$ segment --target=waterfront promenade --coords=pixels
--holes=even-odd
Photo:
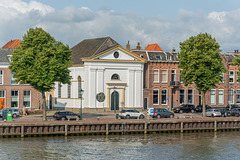
[[[175,133],[198,132],[206,132],[229,131],[240,131],[240,117],[201,117],[201,115],[195,114],[176,114],[174,118],[166,118],[154,119],[147,117],[144,119],[115,119],[115,114],[97,114],[97,118],[92,115],[93,118],[83,117],[83,120],[59,121],[52,119],[51,115],[48,115],[48,121],[41,121],[41,115],[33,115],[22,117],[5,122],[3,121],[0,122],[0,137],[23,137],[59,135],[63,136],[76,135],[98,135],[121,134],[137,134],[160,133]]]

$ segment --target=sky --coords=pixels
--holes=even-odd
[[[196,36],[200,33],[209,33],[220,44],[222,52],[230,52],[240,48],[240,0],[146,0],[0,0],[0,48],[9,41],[15,39],[21,39],[27,32],[30,28],[40,27],[53,36],[56,40],[73,47],[81,41],[85,39],[104,37],[109,36],[125,48],[129,40],[132,49],[136,48],[138,41],[143,49],[149,44],[157,43],[164,51],[169,51],[174,48],[179,51],[179,43],[183,42],[192,36]]]

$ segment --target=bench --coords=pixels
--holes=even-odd
[[[77,122],[79,119],[80,118],[76,115],[72,116],[67,116],[65,117],[69,120],[68,121],[72,119],[75,119]]]

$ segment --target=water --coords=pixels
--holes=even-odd
[[[144,159],[149,160],[182,159],[197,160],[199,159],[204,160],[239,159],[240,155],[240,132],[225,132],[217,133],[211,132],[209,133],[200,133],[168,134],[131,135],[127,135],[121,136],[117,135],[111,136],[90,136],[68,137],[55,137],[33,138],[22,138],[0,139],[0,159],[8,160],[9,159],[29,160],[36,159],[54,159],[93,160],[97,159],[104,160],[120,159],[129,160],[137,160]]]

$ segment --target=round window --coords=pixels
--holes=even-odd
[[[119,52],[115,51],[117,52],[114,52],[114,57],[117,58],[119,57]]]

